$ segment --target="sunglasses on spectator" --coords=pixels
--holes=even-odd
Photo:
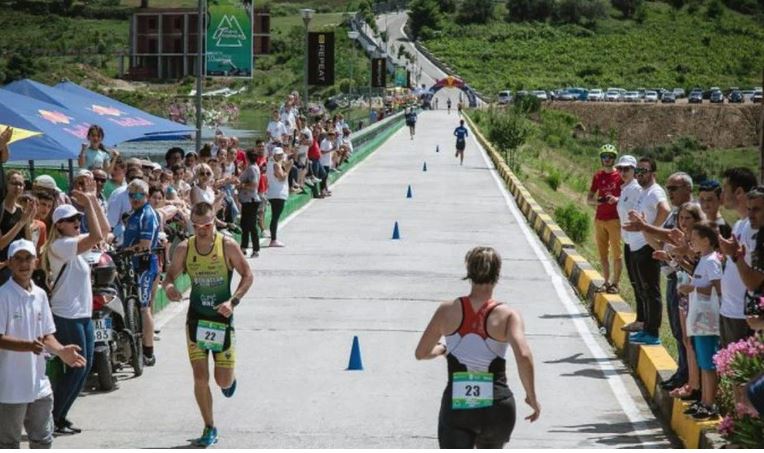
[[[613,160],[614,158],[614,156],[610,154],[603,154],[599,157],[603,160]]]
[[[77,215],[67,218],[61,219],[60,222],[68,223],[72,223],[81,221],[81,219],[79,215]]]
[[[202,176],[212,176],[213,173],[211,172],[201,172],[197,175]]]
[[[643,168],[636,168],[635,170],[635,174],[637,175],[641,175],[646,174],[651,172],[650,170]]]
[[[144,199],[145,197],[147,195],[141,192],[132,192],[130,193],[129,194],[129,198],[133,200],[139,201]]]
[[[96,182],[105,183],[107,179],[105,178],[94,178],[94,179]]]
[[[206,229],[211,228],[214,224],[214,220],[211,221],[206,223],[192,223],[193,227],[196,229]]]

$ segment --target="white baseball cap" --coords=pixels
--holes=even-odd
[[[275,155],[279,155],[284,154],[284,152],[283,148],[280,147],[276,147],[272,150],[272,154]]]
[[[635,157],[630,155],[621,155],[615,165],[615,167],[631,167],[636,168],[637,166],[637,162]]]
[[[155,162],[152,165],[152,170],[162,170],[162,169],[161,165]]]
[[[59,206],[55,209],[53,213],[52,218],[53,223],[56,223],[63,219],[70,218],[76,216],[82,216],[82,213],[76,209],[73,205],[69,204],[64,204]]]
[[[8,254],[8,258],[13,257],[17,252],[22,251],[26,251],[33,256],[37,256],[36,252],[36,248],[33,242],[26,239],[19,239],[12,242],[9,247]]]
[[[39,175],[34,180],[34,185],[47,189],[52,190],[58,191],[57,183],[53,177],[49,175]]]
[[[81,169],[76,173],[75,178],[84,177],[88,177],[93,178],[93,173],[90,171],[86,169]]]

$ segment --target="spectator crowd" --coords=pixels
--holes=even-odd
[[[351,130],[341,114],[308,118],[302,113],[299,96],[293,92],[280,107],[274,108],[264,136],[256,140],[254,148],[243,150],[237,138],[219,134],[197,152],[175,147],[165,153],[164,164],[136,158],[127,158],[103,146],[104,131],[94,124],[87,132],[88,143],[83,144],[70,192],[61,189],[54,178],[45,174],[28,181],[22,171],[10,170],[1,177],[3,208],[0,212],[0,395],[0,448],[18,448],[23,426],[33,447],[50,447],[53,433],[72,434],[81,431],[66,417],[89,375],[93,354],[92,298],[90,268],[82,255],[92,249],[165,250],[133,263],[141,294],[144,366],[155,365],[152,307],[162,268],[172,246],[194,233],[190,215],[195,204],[205,201],[214,207],[216,226],[225,234],[241,230],[241,249],[251,257],[259,257],[261,236],[268,238],[269,247],[285,247],[278,230],[279,219],[291,194],[309,193],[316,198],[330,197],[329,174],[340,171],[353,153]],[[46,375],[46,354],[56,355],[68,365],[63,376],[50,383]],[[0,161],[7,161],[11,131],[0,131]],[[26,320],[20,328],[14,320]],[[29,300],[34,303],[5,302]],[[266,228],[267,211],[271,219]],[[107,196],[107,184],[113,188]]]
[[[757,234],[764,221],[764,186],[758,185],[756,175],[748,168],[730,168],[723,172],[721,181],[704,179],[697,187],[687,173],[677,172],[670,175],[663,186],[656,180],[657,164],[651,157],[619,156],[614,145],[604,145],[600,150],[601,168],[593,177],[587,201],[596,208],[595,223],[595,239],[605,280],[598,291],[615,294],[622,290],[618,285],[624,264],[636,303],[636,320],[624,327],[631,343],[653,345],[661,344],[660,332],[665,311],[672,336],[677,346],[678,368],[675,374],[660,384],[673,397],[692,402],[684,413],[700,420],[719,418],[717,353],[732,344],[750,339],[764,330],[764,305],[762,301],[764,282],[764,235]],[[737,403],[754,413],[764,413],[764,369],[747,382],[744,392],[739,392]],[[730,225],[722,215],[721,208],[737,219]]]

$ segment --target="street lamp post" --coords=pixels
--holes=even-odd
[[[315,12],[313,9],[306,8],[300,10],[301,14],[305,27],[305,41],[304,64],[304,91],[303,95],[304,97],[304,108],[307,109],[308,103],[308,69],[309,33],[309,24],[311,21]]]
[[[353,61],[355,58],[356,53],[355,48],[355,41],[359,36],[359,32],[355,31],[348,31],[348,38],[352,40],[353,51],[353,55],[350,64],[350,93],[352,96],[354,79],[353,78]]]
[[[370,71],[370,75],[369,94],[369,117],[371,122],[372,105],[373,77],[374,72],[372,67],[372,70]],[[373,59],[377,48],[375,45],[369,44],[366,49],[373,64]]]

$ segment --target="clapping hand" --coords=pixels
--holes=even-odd
[[[656,260],[667,262],[671,260],[671,258],[668,253],[664,250],[654,250],[652,254],[652,258]]]
[[[684,242],[685,234],[680,229],[676,228],[675,228],[670,231],[669,230],[668,236],[669,242],[673,243],[675,245],[679,245]]]
[[[35,218],[37,211],[37,201],[31,199],[27,206],[27,209],[23,210],[21,221],[24,225],[25,224],[31,225]]]
[[[72,344],[70,345],[63,346],[61,350],[57,354],[66,364],[72,367],[81,368],[86,365],[86,360],[83,356],[79,354],[80,348],[79,346]]]
[[[744,249],[741,246],[737,240],[737,238],[733,235],[728,239],[723,238],[720,234],[719,239],[719,246],[720,250],[724,255],[731,256],[739,256]]]
[[[5,127],[7,128],[1,133],[0,134],[0,148],[5,148],[9,143],[12,137],[13,132],[13,128],[9,127]]]

